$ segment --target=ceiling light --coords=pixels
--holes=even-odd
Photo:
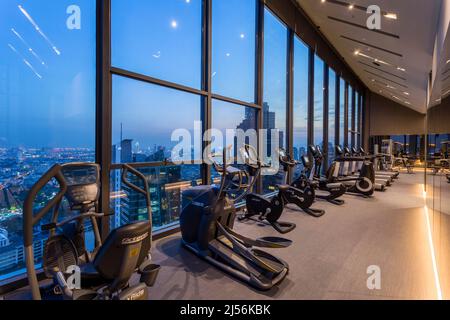
[[[325,0],[321,0],[321,3],[325,3],[327,1]]]
[[[450,62],[450,60],[447,60],[446,64],[449,64]]]
[[[384,17],[388,19],[397,20],[397,14],[393,13],[386,13],[385,12]]]
[[[353,3],[352,5],[351,3],[348,8],[350,9],[348,10],[352,10],[354,7]]]
[[[402,92],[406,95],[409,96],[411,94],[408,92]]]
[[[406,69],[405,69],[401,67],[397,67],[397,70],[404,72],[406,72]]]
[[[408,105],[411,105],[411,103],[407,101],[403,102]]]
[[[355,50],[354,53],[355,55],[359,55],[360,54],[360,50]]]

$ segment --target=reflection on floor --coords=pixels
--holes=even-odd
[[[346,196],[346,205],[339,207],[323,202],[317,202],[316,207],[325,209],[328,213],[321,218],[316,219],[294,210],[286,211],[283,220],[295,222],[298,228],[286,236],[295,241],[291,248],[272,251],[277,255],[289,262],[291,267],[290,274],[280,286],[267,292],[258,292],[209,265],[181,247],[179,234],[156,242],[153,254],[154,259],[163,266],[155,287],[150,292],[150,299],[342,299],[436,299],[436,291],[428,241],[424,210],[424,201],[422,192],[423,176],[419,174],[413,175],[402,174],[400,179],[386,193],[377,193],[373,199],[365,199],[353,196]],[[243,234],[254,237],[277,234],[271,228],[250,224],[237,223],[236,229]],[[367,268],[372,265],[379,266],[381,270],[381,290],[368,290],[367,285]]]

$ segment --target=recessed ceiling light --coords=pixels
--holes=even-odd
[[[384,17],[388,19],[397,20],[397,14],[395,13],[386,13],[385,12]]]
[[[321,0],[321,3],[325,3],[327,1],[325,0]]]
[[[348,8],[350,9],[348,10],[352,10],[354,7],[353,3],[352,5],[351,3]]]
[[[354,53],[354,55],[359,55],[360,54],[360,50],[355,50]]]

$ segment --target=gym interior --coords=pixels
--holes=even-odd
[[[1,0],[0,11],[0,300],[450,300],[450,0]]]

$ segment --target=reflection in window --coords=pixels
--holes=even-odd
[[[200,149],[194,147],[194,136],[195,122],[200,120],[200,104],[201,100],[199,96],[179,91],[156,85],[141,82],[117,76],[113,77],[113,125],[112,130],[113,138],[112,163],[150,162],[161,162],[172,158],[172,150],[179,141],[172,141],[172,133],[178,129],[184,129],[189,131],[191,135],[191,150],[181,150],[190,154],[178,155],[183,159],[200,160]]]
[[[53,164],[78,161],[90,162],[95,160],[95,112],[96,10],[95,1],[88,0],[54,1],[31,0],[27,1],[6,0],[0,3],[0,92],[0,281],[24,273],[23,232],[22,206],[29,189]],[[40,262],[46,234],[36,232],[34,239],[35,257]],[[70,5],[79,5],[83,13],[79,21],[66,24],[68,17],[67,10]],[[54,184],[50,184],[39,197],[36,207],[40,207],[49,200],[57,189]],[[59,212],[62,218],[72,212],[64,202]]]
[[[340,146],[343,147],[345,146],[345,133],[346,135],[345,128],[345,116],[346,116],[345,112],[346,108],[345,103],[345,87],[346,83],[345,82],[341,77],[340,82],[340,131],[340,137],[339,142],[340,140]]]
[[[287,28],[267,9],[265,10],[264,27],[264,93],[263,116],[263,129],[268,129],[268,137],[274,137],[269,139],[266,145],[265,162],[271,162],[276,155],[272,153],[276,150],[274,143],[279,145],[280,148],[285,148],[286,137],[287,89],[286,91],[287,79]],[[281,182],[279,175],[266,175],[263,180],[264,192],[270,192],[275,190],[275,185]],[[275,137],[276,133],[275,128],[279,129],[279,134]]]
[[[293,83],[294,91],[294,118],[293,122],[294,126],[294,138],[293,142],[294,146],[294,159],[300,162],[300,157],[307,153],[308,135],[308,72],[309,72],[308,63],[309,49],[302,41],[295,37],[294,48],[294,85]]]
[[[183,1],[177,0],[152,1],[144,0],[125,1],[121,0],[112,0],[111,8],[112,20],[111,26],[112,34],[112,66],[117,67],[199,89],[201,84],[201,54],[202,0]]]
[[[254,102],[255,67],[256,7],[256,1],[228,0],[212,0],[213,9],[212,28],[213,32],[212,57],[212,76],[213,92],[221,95],[235,98],[247,102]]]
[[[314,119],[314,144],[317,145],[323,146],[323,115],[324,103],[323,99],[324,91],[324,77],[323,79],[324,71],[324,62],[315,54],[314,65]]]
[[[335,122],[336,112],[336,74],[330,67],[329,72],[329,105],[328,140],[328,163],[331,164],[335,157],[335,147],[334,149],[335,142],[336,120]]]

